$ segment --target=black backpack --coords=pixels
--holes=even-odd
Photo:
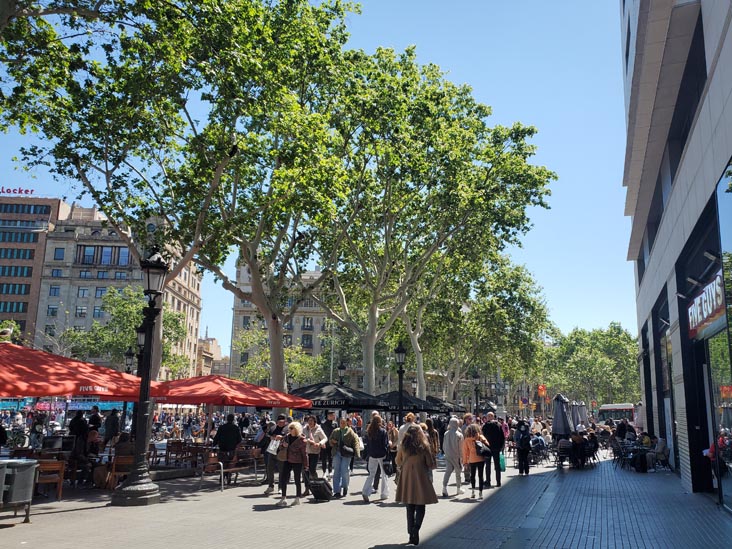
[[[528,432],[524,432],[519,439],[518,444],[518,448],[524,450],[530,449],[531,445],[531,438]]]

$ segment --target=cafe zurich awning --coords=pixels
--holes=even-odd
[[[174,404],[209,404],[225,406],[251,406],[265,408],[281,407],[292,408],[312,408],[311,400],[292,395],[279,392],[272,389],[217,375],[209,375],[176,380],[159,383],[157,387],[151,390],[152,396],[161,404],[169,403]]]
[[[373,396],[361,391],[343,385],[330,383],[318,383],[311,385],[297,388],[292,390],[292,395],[297,395],[304,398],[311,399],[313,408],[322,409],[340,409],[349,410],[372,409],[387,409],[389,404],[383,399]]]
[[[0,397],[40,397],[63,396],[96,396],[106,398],[116,397],[122,400],[137,400],[139,393],[139,378],[105,367],[64,357],[43,351],[28,348],[9,343],[0,343]]]

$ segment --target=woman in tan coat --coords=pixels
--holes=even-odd
[[[402,443],[399,448],[396,459],[397,465],[401,467],[396,493],[396,502],[406,503],[407,513],[407,523],[410,543],[417,546],[419,542],[419,533],[424,517],[427,504],[433,504],[438,502],[429,474],[435,465],[427,439],[418,425],[412,425],[406,430]]]

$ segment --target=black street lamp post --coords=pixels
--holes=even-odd
[[[478,372],[476,371],[473,375],[474,390],[475,394],[474,406],[476,415],[479,413],[479,407],[480,385],[480,377]]]
[[[339,380],[339,384],[342,385],[344,384],[344,380],[345,374],[347,368],[344,362],[342,361],[337,368],[338,372]]]
[[[413,392],[413,396],[416,396],[417,388],[418,384],[416,378],[412,380],[411,384]]]
[[[406,350],[400,341],[398,345],[394,350],[395,360],[398,367],[397,371],[398,377],[398,425],[401,426],[403,421],[403,379],[405,371],[403,368],[406,356]]]
[[[135,356],[135,354],[130,345],[124,354],[126,367],[125,373],[131,374],[132,370],[132,366]],[[123,403],[122,417],[121,426],[121,432],[125,430],[127,418],[127,411],[128,403],[126,399]]]
[[[145,284],[144,294],[148,297],[148,304],[143,310],[143,330],[138,330],[138,345],[144,335],[142,359],[138,373],[140,380],[140,391],[136,416],[135,459],[134,464],[127,479],[112,495],[111,504],[121,506],[138,506],[159,503],[160,499],[159,488],[150,478],[146,459],[151,428],[150,420],[150,391],[153,348],[156,319],[162,309],[157,302],[162,296],[168,265],[158,253],[148,259],[140,262]]]

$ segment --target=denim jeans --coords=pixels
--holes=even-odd
[[[349,468],[351,457],[343,457],[338,451],[333,458],[333,490],[334,494],[339,494],[344,488],[347,494],[350,476]]]
[[[368,472],[368,476],[364,484],[362,491],[362,495],[366,497],[370,496],[376,473],[380,469],[382,477],[381,488],[381,499],[387,499],[389,495],[389,487],[384,468],[384,458],[377,458],[369,457],[367,466]]]

